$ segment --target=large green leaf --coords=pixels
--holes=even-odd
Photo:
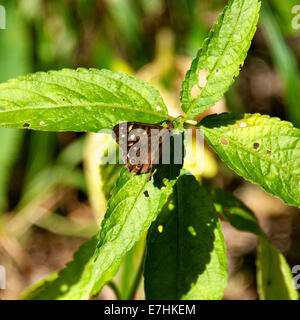
[[[5,127],[26,128],[48,131],[88,131],[95,132],[105,128],[111,128],[120,121],[136,121],[150,123],[163,121],[169,118],[166,107],[158,91],[145,82],[121,72],[114,73],[108,70],[85,69],[81,68],[76,70],[66,69],[58,71],[41,72],[14,79],[0,85],[0,125]]]
[[[259,15],[260,3],[258,0],[230,0],[228,5],[219,17],[218,24],[214,25],[208,37],[199,51],[190,68],[183,83],[181,95],[182,109],[190,116],[194,116],[206,110],[220,100],[229,87],[234,81],[234,79],[239,73],[241,65],[243,65],[255,31]],[[201,71],[206,74],[206,84],[198,78],[202,76]]]
[[[204,188],[203,189],[192,175],[183,175],[177,181],[172,194],[163,210],[151,227],[147,240],[147,254],[145,266],[145,290],[147,299],[221,299],[227,284],[227,265],[225,244],[218,216]]]
[[[300,129],[294,128],[291,123],[264,115],[256,114],[229,114],[225,113],[223,114],[209,116],[203,119],[199,125],[204,132],[205,138],[210,145],[218,154],[225,163],[238,174],[254,183],[258,184],[268,192],[280,198],[289,205],[300,206]]]
[[[106,282],[112,278],[120,264],[122,258],[129,251],[156,218],[170,195],[173,191],[173,186],[180,171],[181,166],[177,165],[161,166],[151,180],[147,183],[147,175],[134,175],[130,174],[127,169],[123,169],[108,204],[108,209],[106,213],[98,239],[98,244],[94,256],[94,262],[92,282],[93,286],[91,293],[94,294],[99,291]]]
[[[299,296],[298,292],[295,288],[292,274],[290,268],[285,259],[283,255],[274,247],[269,243],[267,239],[260,237],[259,240],[257,262],[257,281],[259,297],[262,300],[298,300]]]

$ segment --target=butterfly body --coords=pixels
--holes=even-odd
[[[138,174],[150,173],[148,179],[150,179],[153,172],[161,160],[162,154],[162,145],[169,140],[171,130],[174,128],[171,122],[165,127],[159,125],[135,122],[123,122],[115,126],[113,130],[115,137],[114,137],[123,152],[123,156],[122,158],[129,171]]]

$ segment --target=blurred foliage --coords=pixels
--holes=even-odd
[[[180,114],[178,104],[180,85],[192,57],[200,47],[210,28],[227,1],[223,0],[126,0],[2,0],[0,4],[6,7],[7,30],[0,30],[0,77],[1,81],[31,72],[54,69],[84,67],[105,68],[133,73],[155,85],[162,92],[170,110],[176,117]],[[120,168],[102,167],[98,180],[99,166],[90,148],[95,145],[96,137],[83,138],[81,134],[69,133],[48,133],[26,132],[9,129],[0,129],[1,152],[0,157],[0,264],[12,266],[9,272],[15,280],[13,290],[0,293],[5,298],[17,298],[21,290],[35,279],[62,267],[66,260],[70,259],[74,250],[72,246],[55,250],[54,258],[49,254],[43,263],[39,255],[33,254],[41,232],[45,240],[40,242],[39,251],[50,250],[51,243],[56,248],[56,234],[72,237],[72,241],[78,245],[74,238],[92,236],[97,229],[106,207],[106,203]],[[208,112],[260,112],[292,121],[296,127],[300,127],[299,90],[300,31],[292,29],[292,8],[299,1],[265,0],[260,24],[240,77],[223,100]],[[207,166],[201,178],[205,183],[224,187],[229,191],[239,190],[243,182],[217,162],[206,147]],[[130,296],[130,285],[133,281],[131,271],[137,269],[136,262],[143,248],[142,242],[130,252],[116,278],[120,284],[122,297]],[[290,254],[290,262],[300,264],[300,254],[294,249]],[[298,233],[295,237],[299,237],[300,223],[298,219]],[[283,213],[289,211],[284,206]]]

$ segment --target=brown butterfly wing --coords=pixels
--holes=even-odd
[[[159,135],[159,133],[164,127],[157,125],[143,123],[133,122],[126,122],[116,125],[113,129],[115,136],[116,142],[119,144],[123,152],[123,157],[122,157],[126,167],[132,172],[139,174],[150,172],[150,178],[157,165],[162,155],[162,150],[161,146],[164,140],[167,136],[168,130],[164,131],[163,136],[159,140],[159,147],[151,151],[151,142],[155,137],[155,135]],[[128,149],[132,147],[136,143],[139,141],[138,135],[136,141],[128,141],[131,131],[136,130],[135,132],[139,132],[139,129],[143,130],[141,134],[145,132],[148,136],[148,140],[145,145],[141,145],[141,149],[144,148],[148,148],[148,152],[146,153],[148,157],[147,159],[142,159],[137,163],[134,162],[134,158],[129,155]],[[169,124],[167,128],[169,130],[173,129],[173,124]],[[138,149],[136,156],[140,156]],[[150,130],[155,128],[154,132]]]

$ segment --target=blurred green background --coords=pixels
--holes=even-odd
[[[0,30],[0,81],[33,72],[65,68],[90,67],[124,71],[133,74],[152,83],[161,91],[170,110],[175,115],[180,115],[179,95],[181,83],[190,63],[227,1],[221,0],[45,0],[8,0],[0,2],[6,9],[6,30]],[[106,182],[103,186],[99,170],[99,164],[94,156],[96,150],[103,147],[105,141],[93,134],[61,133],[45,133],[1,128],[0,135],[0,263],[7,268],[7,290],[0,290],[0,299],[17,299],[21,291],[42,277],[64,266],[78,246],[95,233],[105,212],[107,198],[117,175],[116,171],[102,170],[102,177],[106,174]],[[292,9],[298,1],[264,0],[258,29],[241,74],[224,98],[206,114],[217,112],[257,112],[279,117],[292,122],[300,129],[299,86],[300,31],[293,28],[292,23],[294,16]],[[283,252],[291,266],[300,264],[300,218],[299,211],[266,194],[258,187],[246,182],[227,169],[207,147],[206,151],[206,165],[203,175],[199,179],[233,192],[255,212],[274,245]],[[224,299],[256,299],[255,262],[256,238],[252,235],[235,231],[223,220],[223,229],[228,249],[230,280]],[[142,240],[127,256],[116,279],[123,297],[127,296],[144,244]],[[112,291],[106,286],[98,299],[114,298]],[[142,287],[137,298],[143,299]]]

